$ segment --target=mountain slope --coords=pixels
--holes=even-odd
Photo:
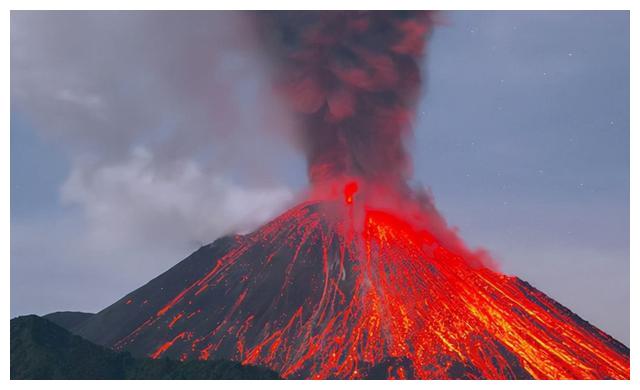
[[[303,203],[250,235],[224,238],[198,251],[168,271],[83,323],[78,329],[79,334],[101,344],[141,356],[198,359],[225,358],[269,367],[289,378],[603,378],[629,378],[629,349],[525,282],[470,263],[443,245],[430,232],[414,228],[402,219],[380,210],[363,209],[361,230],[355,228],[358,213],[340,202]]]
[[[183,362],[169,360],[135,359],[128,353],[118,353],[90,342],[72,334],[67,330],[44,318],[32,315],[11,319],[11,332],[10,379],[17,379],[279,379],[278,374],[268,369],[243,365],[236,362],[224,361],[201,362],[197,361]]]
[[[158,311],[163,303],[172,298],[201,277],[203,270],[209,269],[213,258],[219,258],[236,245],[241,236],[234,237],[224,237],[207,246],[202,247],[187,258],[131,294],[129,294],[79,325],[76,330],[78,334],[100,345],[111,346],[124,336],[123,332],[136,327]]]

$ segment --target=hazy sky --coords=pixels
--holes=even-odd
[[[291,122],[270,93],[264,62],[242,15],[218,13],[12,13],[12,18],[11,219],[11,315],[68,310],[98,311],[181,260],[199,246],[233,230],[247,231],[286,208],[306,183],[303,157],[286,141]],[[517,275],[628,345],[629,339],[629,15],[625,12],[450,12],[431,38],[425,68],[427,81],[410,147],[414,156],[414,180],[431,188],[440,211],[471,245],[489,248],[504,272]]]

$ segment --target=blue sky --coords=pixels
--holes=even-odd
[[[450,13],[451,25],[436,31],[431,44],[428,65],[428,88],[420,108],[424,113],[417,127],[414,148],[416,179],[432,188],[437,204],[450,223],[458,227],[468,243],[487,247],[498,259],[504,271],[520,276],[581,315],[624,341],[628,341],[629,322],[629,15],[623,12],[513,13],[482,13]]]
[[[207,13],[194,17],[109,15],[20,15],[12,14],[11,215],[11,315],[67,310],[97,311],[162,272],[196,248],[231,230],[247,230],[282,210],[306,183],[303,158],[286,139],[291,124],[270,97],[252,41],[245,37],[239,17]],[[438,28],[430,41],[425,69],[426,87],[418,109],[414,137],[409,143],[414,159],[414,181],[431,188],[440,211],[470,245],[489,248],[504,271],[521,277],[628,345],[629,337],[629,17],[627,12],[453,12],[445,14],[448,23]],[[137,38],[125,43],[119,35],[130,36],[133,31]],[[266,135],[261,126],[279,129]],[[212,56],[201,53],[211,43]],[[200,86],[198,75],[211,82]],[[246,204],[256,204],[257,209],[245,210]],[[173,22],[171,33],[163,26]]]

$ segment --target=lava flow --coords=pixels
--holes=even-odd
[[[120,333],[98,340],[102,343],[140,355],[186,359],[226,358],[269,367],[290,378],[629,378],[629,350],[525,282],[472,263],[443,245],[433,234],[390,212],[354,203],[349,189],[347,197],[303,203],[251,234],[214,243],[209,250],[223,249],[216,258],[206,260],[188,259],[98,315],[120,321]],[[362,229],[355,229],[346,208],[362,207],[365,216]],[[169,279],[183,287],[166,295]],[[130,300],[139,305],[137,311],[124,303]],[[102,337],[85,330],[87,336]],[[132,327],[124,333],[123,323]]]
[[[482,252],[471,252],[435,209],[432,200],[407,187],[408,165],[404,143],[420,83],[419,61],[433,20],[429,12],[286,12],[263,14],[274,59],[283,69],[278,79],[301,124],[301,138],[307,156],[312,196],[251,234],[222,238],[198,251],[163,274],[86,321],[76,331],[89,340],[141,356],[182,359],[229,359],[272,368],[286,378],[495,378],[580,379],[629,378],[629,349],[522,280],[496,272]]]

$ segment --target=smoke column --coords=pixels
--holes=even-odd
[[[425,53],[426,42],[436,22],[435,11],[284,11],[257,13],[257,23],[269,57],[272,62],[276,87],[301,122],[297,132],[307,158],[309,180],[315,188],[326,183],[344,186],[346,204],[353,203],[355,192],[370,205],[385,209],[433,233],[441,242],[465,257],[470,264],[497,267],[496,263],[485,249],[471,250],[438,212],[431,194],[422,188],[410,188],[407,182],[411,172],[410,160],[404,142],[411,133],[411,123],[422,83],[420,65]],[[347,194],[349,185],[354,177],[364,188],[355,187]],[[361,228],[364,223],[360,212],[356,227]]]
[[[338,177],[357,176],[369,182],[375,181],[398,185],[404,183],[410,172],[410,163],[404,144],[405,137],[409,134],[414,105],[419,94],[421,82],[419,63],[423,55],[426,38],[432,29],[432,13],[425,11],[356,11],[298,12],[258,12],[258,23],[275,68],[275,83],[301,121],[300,140],[307,156],[309,177],[314,184]]]

